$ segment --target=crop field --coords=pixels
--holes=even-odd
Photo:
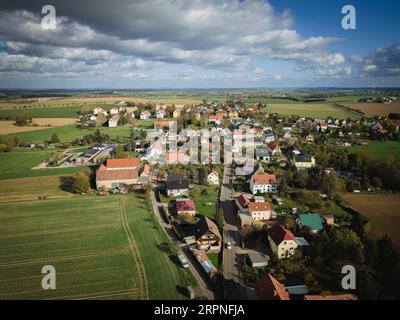
[[[358,194],[345,194],[343,197],[345,203],[350,207],[370,220],[372,224],[372,235],[379,238],[387,234],[389,235],[397,249],[400,250],[400,212],[398,209],[400,206],[400,196],[394,195],[380,195]]]
[[[368,116],[382,116],[386,117],[391,113],[400,113],[400,102],[396,102],[396,103],[387,104],[377,103],[349,103],[343,104],[346,106],[354,109],[358,109],[365,113]]]
[[[3,203],[0,209],[0,299],[183,299],[180,288],[186,287],[189,274],[178,266],[162,248],[162,244],[166,241],[164,233],[157,226],[152,212],[148,209],[144,199],[132,196],[112,196],[105,198],[87,196],[83,197],[57,200],[32,201],[17,203]],[[41,285],[42,276],[41,270],[44,265],[53,265],[56,270],[56,290],[42,290]]]
[[[326,118],[330,116],[334,118],[345,119],[349,118],[356,119],[361,117],[355,113],[344,110],[337,108],[330,104],[326,103],[287,103],[283,104],[271,104],[267,107],[261,110],[265,113],[278,113],[284,115],[298,115],[302,117],[321,118]]]
[[[0,135],[3,135],[16,133],[34,131],[47,129],[50,127],[57,127],[61,126],[72,125],[77,122],[77,118],[33,118],[31,122],[35,124],[35,126],[16,126],[14,121],[0,121]]]
[[[26,100],[21,99],[14,102],[0,102],[0,109],[32,108],[55,107],[68,107],[80,105],[92,105],[111,104],[123,101],[139,103],[145,103],[149,102],[154,103],[177,104],[194,104],[201,103],[201,100],[193,99],[164,97],[160,99],[131,97],[119,96],[113,96],[109,97],[105,96],[99,97],[85,97],[63,98],[48,98],[36,101],[31,102]]]
[[[6,181],[0,179],[0,203],[8,202],[27,201],[38,200],[38,197],[44,195],[49,199],[65,198],[75,196],[71,192],[73,180],[72,179],[73,175],[69,174],[64,175],[45,176],[37,177],[33,177],[14,179],[9,179]]]
[[[400,142],[394,141],[388,141],[384,142],[380,141],[370,141],[368,144],[364,145],[359,145],[353,146],[349,149],[351,153],[360,152],[364,152],[375,158],[382,158],[389,155],[393,155],[399,158],[400,158]]]
[[[51,152],[49,151],[18,151],[14,151],[5,153],[0,153],[0,166],[2,170],[0,173],[0,180],[21,178],[28,177],[50,176],[55,175],[73,174],[78,170],[75,168],[61,168],[47,169],[31,170],[32,167],[38,164],[50,156]],[[0,181],[1,184],[6,184],[6,182]]]

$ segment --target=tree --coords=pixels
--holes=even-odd
[[[216,223],[218,227],[222,230],[224,227],[224,221],[225,223],[223,209],[221,208],[217,211],[216,218]]]
[[[394,269],[396,268],[398,262],[398,258],[397,253],[389,236],[385,234],[385,236],[377,241],[377,249],[378,253],[377,262],[378,268],[383,270]]]
[[[58,136],[57,133],[53,133],[52,137],[51,138],[51,143],[59,143],[60,141]]]
[[[90,191],[90,175],[87,169],[88,168],[81,168],[76,174],[74,178],[73,187],[74,192],[79,194],[84,193],[86,193]]]
[[[207,188],[203,188],[201,191],[201,196],[202,198],[206,198],[208,196],[208,192]]]

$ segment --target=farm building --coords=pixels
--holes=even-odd
[[[140,160],[137,158],[133,158],[131,159],[111,159],[107,160],[106,165],[101,165],[96,174],[96,188],[112,189],[128,185],[137,184],[138,180],[138,168],[140,164]]]

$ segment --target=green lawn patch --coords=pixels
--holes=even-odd
[[[360,152],[364,152],[375,158],[382,158],[389,155],[393,155],[400,158],[400,142],[394,141],[385,141],[387,142],[379,141],[370,141],[368,144],[364,145],[359,145],[353,146],[349,149],[351,153]]]

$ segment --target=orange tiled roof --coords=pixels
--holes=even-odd
[[[106,165],[107,168],[115,168],[134,167],[138,167],[140,164],[140,159],[138,158],[124,158],[120,159],[108,159]]]
[[[264,184],[275,183],[276,181],[276,176],[273,174],[254,174],[252,177],[252,179],[253,183],[258,184]]]
[[[250,203],[249,206],[250,212],[259,211],[271,211],[271,206],[269,202],[257,202],[253,203]]]

